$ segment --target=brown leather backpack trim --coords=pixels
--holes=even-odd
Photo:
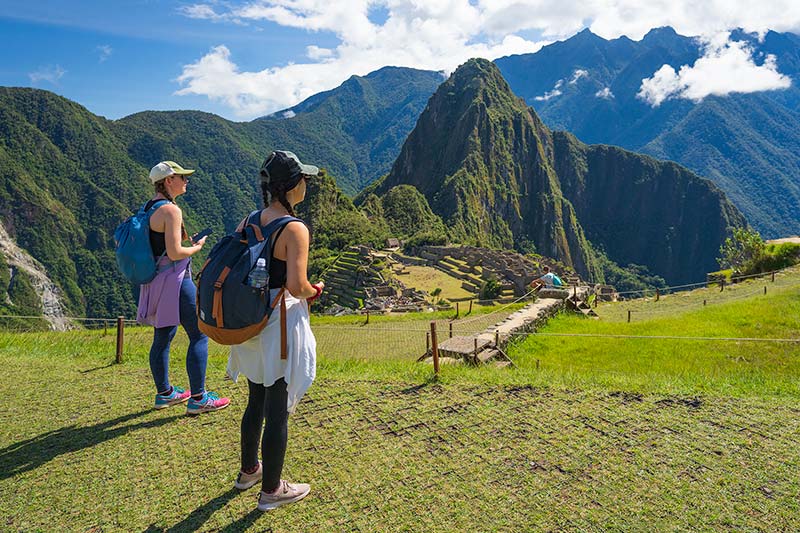
[[[239,329],[228,329],[212,326],[202,321],[198,321],[198,326],[201,331],[218,344],[225,345],[233,345],[240,344],[259,334],[259,333],[266,325],[269,317],[265,316],[261,322]]]

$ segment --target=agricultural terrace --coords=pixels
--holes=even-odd
[[[291,420],[285,477],[312,484],[312,493],[305,501],[263,515],[255,510],[256,489],[241,494],[231,487],[238,468],[239,422],[246,400],[246,385],[223,380],[227,350],[214,346],[209,363],[209,386],[233,399],[230,409],[198,418],[185,417],[181,408],[151,411],[152,392],[147,361],[150,331],[126,327],[123,363],[114,364],[115,330],[85,329],[65,333],[12,331],[0,334],[0,361],[7,377],[0,386],[5,402],[0,414],[0,524],[11,531],[475,531],[573,530],[580,531],[724,530],[771,531],[800,529],[800,345],[800,269],[790,269],[770,278],[730,285],[597,306],[598,320],[561,315],[535,335],[513,341],[507,351],[516,364],[512,368],[444,366],[436,381],[430,365],[413,362],[424,350],[431,319],[446,333],[453,313],[376,317],[312,318],[319,342],[318,378]],[[479,308],[453,322],[456,335],[486,329],[514,307]],[[186,382],[180,355],[186,339],[179,333],[171,373],[176,384]]]

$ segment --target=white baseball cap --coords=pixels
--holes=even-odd
[[[149,179],[154,184],[172,175],[192,175],[196,170],[185,169],[173,161],[162,161],[150,169]]]

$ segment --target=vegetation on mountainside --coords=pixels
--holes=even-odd
[[[534,53],[509,56],[495,61],[515,93],[523,97],[552,129],[568,130],[583,142],[615,145],[679,163],[718,185],[761,234],[774,238],[800,233],[800,183],[796,177],[800,162],[800,87],[795,83],[783,89],[720,96],[710,95],[702,99],[669,98],[654,107],[639,97],[643,81],[667,63],[676,70],[694,64],[704,53],[702,42],[693,37],[679,35],[670,27],[653,29],[638,42],[624,36],[610,41],[595,35],[587,29],[564,41],[551,44]],[[800,71],[800,38],[794,34],[769,31],[762,35],[735,30],[730,39],[744,43],[759,64],[765,57],[774,56],[778,70],[786,77],[796,79]],[[541,97],[552,90],[560,79],[559,94],[547,99]]]
[[[212,242],[234,228],[244,215],[261,204],[256,171],[268,151],[277,148],[291,149],[307,161],[341,171],[345,186],[351,191],[385,171],[426,100],[442,78],[438,73],[399,68],[387,68],[362,78],[350,78],[361,90],[353,92],[347,86],[316,97],[315,105],[297,110],[295,119],[263,119],[240,125],[203,112],[143,112],[111,123],[74,103],[46,91],[0,87],[0,210],[2,222],[12,239],[45,266],[48,274],[60,288],[68,314],[78,316],[131,316],[135,310],[130,285],[118,271],[113,256],[114,227],[153,194],[146,172],[156,161],[170,159],[197,170],[185,196],[179,199],[189,233],[207,226],[213,228]],[[341,214],[331,215],[316,233],[324,250],[314,252],[323,262],[331,248],[364,239],[379,242],[384,238],[345,208]],[[207,249],[196,258],[200,263]]]
[[[654,275],[673,283],[695,282],[715,266],[715,251],[727,235],[728,227],[744,225],[742,216],[713,184],[674,164],[607,146],[586,146],[569,134],[549,131],[532,110],[513,94],[497,68],[489,61],[473,59],[460,66],[432,97],[402,149],[390,173],[367,192],[381,196],[397,185],[413,185],[426,197],[434,213],[442,217],[451,242],[535,252],[558,259],[588,279],[602,281],[611,267],[594,253],[594,248],[604,249],[607,259],[622,265],[644,265],[649,272],[633,266],[625,273],[614,269],[614,281]],[[639,280],[640,284],[661,284],[661,279]]]
[[[4,256],[0,253],[0,314],[5,315],[38,316],[42,314],[42,306],[41,299],[34,287],[28,274],[20,269],[14,269],[13,273]]]
[[[447,239],[445,227],[440,217],[433,213],[426,198],[412,185],[399,185],[386,192],[381,199],[383,214],[392,236],[396,236],[404,240],[407,247],[411,247],[429,244],[443,244]]]

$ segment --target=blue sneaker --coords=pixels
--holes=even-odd
[[[187,406],[187,415],[198,415],[198,414],[220,410],[228,406],[231,401],[227,398],[220,398],[214,393],[207,390],[199,400],[192,398],[189,399]]]
[[[168,395],[157,394],[155,397],[155,402],[154,409],[162,409],[187,401],[190,396],[190,392],[178,387],[173,387],[172,392]]]

